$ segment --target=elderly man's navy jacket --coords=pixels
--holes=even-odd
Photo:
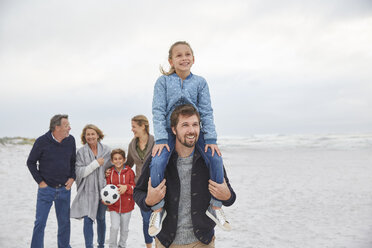
[[[60,143],[53,139],[51,131],[49,131],[38,138],[34,144],[27,160],[27,165],[33,177],[38,184],[43,180],[48,186],[55,187],[64,186],[69,178],[76,178],[75,170],[76,154],[76,146],[74,137],[70,135],[64,139]]]
[[[194,153],[191,180],[191,212],[194,234],[198,240],[205,244],[209,244],[214,236],[214,230],[215,224],[205,213],[210,204],[211,195],[208,189],[208,180],[210,179],[209,170],[205,163],[205,162],[201,155],[201,150],[197,147]],[[156,236],[164,246],[169,247],[174,240],[177,228],[178,210],[180,195],[180,181],[177,168],[177,153],[173,151],[166,168],[165,175],[167,191],[164,199],[165,203],[164,207],[167,212],[167,215],[163,223],[161,232]],[[145,211],[151,211],[150,207],[146,205],[145,201],[147,194],[148,181],[150,173],[149,166],[151,160],[151,156],[146,162],[144,166],[140,177],[134,190],[134,199],[141,209]],[[229,181],[226,175],[226,171],[224,171],[225,175],[225,179],[231,193],[230,199],[222,202],[224,206],[229,206],[233,204],[236,198],[236,195],[229,183]]]

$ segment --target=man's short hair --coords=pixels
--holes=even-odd
[[[53,116],[50,121],[50,131],[52,132],[54,131],[56,126],[60,126],[61,125],[61,121],[63,118],[68,119],[68,115],[56,114],[58,115]]]
[[[199,113],[196,109],[192,104],[183,104],[185,105],[180,105],[175,108],[171,115],[170,119],[171,123],[171,127],[176,127],[179,121],[179,115],[180,115],[188,117],[195,115],[198,117],[199,123],[200,121],[200,117]]]

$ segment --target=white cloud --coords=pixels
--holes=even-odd
[[[372,29],[372,6],[370,1],[262,1],[171,1],[167,2],[141,1],[134,2],[112,1],[20,1],[2,1],[0,8],[0,76],[2,97],[0,101],[2,120],[1,136],[29,133],[13,123],[22,123],[23,117],[34,118],[30,113],[36,112],[40,117],[32,122],[35,127],[46,123],[54,112],[70,112],[80,126],[87,122],[95,122],[94,117],[112,132],[115,126],[119,129],[134,115],[140,112],[151,117],[151,105],[153,85],[159,74],[158,65],[167,65],[167,53],[170,45],[177,40],[188,40],[195,51],[196,61],[192,72],[204,76],[209,83],[216,117],[216,125],[220,135],[239,135],[241,129],[245,133],[326,132],[330,130],[370,132],[372,119],[368,112],[372,106],[370,98],[372,73],[369,67],[372,62]],[[240,127],[231,129],[231,120]],[[30,135],[38,136],[38,131],[30,131]],[[108,119],[109,124],[101,120]]]

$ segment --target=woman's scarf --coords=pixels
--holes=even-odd
[[[98,142],[97,145],[97,156],[94,155],[88,144],[86,144],[78,150],[76,158],[76,167],[75,165],[76,176],[77,194],[71,206],[71,218],[80,218],[87,216],[93,220],[95,220],[98,208],[98,204],[100,200],[100,190],[105,186],[106,182],[104,173],[107,168],[111,166],[110,156],[111,150],[109,147]],[[101,157],[105,159],[104,165],[97,167],[97,163],[96,159]],[[82,176],[90,172],[90,174],[85,177]]]

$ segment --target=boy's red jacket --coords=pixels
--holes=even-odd
[[[107,184],[113,184],[118,187],[119,184],[128,186],[127,187],[127,189],[125,193],[120,195],[120,199],[115,203],[112,205],[108,206],[110,212],[111,211],[115,211],[119,213],[126,213],[132,211],[134,208],[133,190],[135,186],[135,182],[134,181],[135,175],[133,171],[129,166],[124,166],[126,167],[121,170],[120,175],[117,171],[114,167],[113,167],[110,174],[106,179]]]

